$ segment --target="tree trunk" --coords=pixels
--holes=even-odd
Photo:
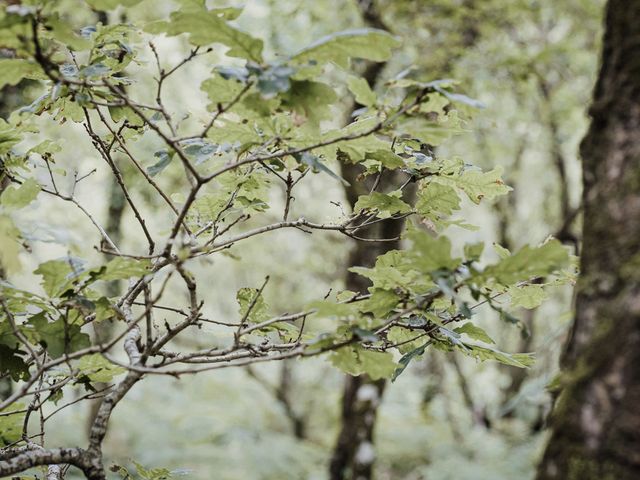
[[[539,469],[537,480],[592,480],[628,480],[640,478],[640,198],[640,0],[610,0],[607,5],[602,64],[591,110],[592,124],[581,146],[584,168],[584,224],[581,274],[577,288],[576,318],[562,361],[561,391],[551,420],[552,436]]]
[[[372,478],[375,453],[373,446],[373,435],[377,410],[381,402],[386,382],[383,380],[373,381],[365,375],[357,377],[346,376],[343,393],[341,430],[330,462],[330,480],[368,480]],[[358,242],[351,252],[348,265],[372,267],[377,257],[400,246],[400,241],[374,244],[366,242]],[[347,199],[353,208],[359,196],[370,193],[373,180],[363,181],[359,176],[363,170],[359,165],[342,164],[342,175],[350,184],[345,190]],[[394,238],[400,235],[404,227],[404,220],[386,220],[359,231],[359,235],[371,238]],[[389,31],[374,0],[356,0],[363,19],[368,27]],[[472,14],[466,14],[462,20],[461,25],[464,46],[469,47],[475,43],[479,34]],[[383,192],[396,188],[406,179],[396,172],[385,172],[378,183],[377,190]],[[370,282],[363,277],[347,272],[346,289],[356,292],[366,292]],[[362,75],[373,89],[385,65],[381,63],[370,63]],[[415,188],[406,188],[404,192],[405,201],[411,202]],[[474,0],[463,0],[464,7],[472,12],[474,8]],[[354,110],[361,106],[356,105]]]
[[[373,442],[373,436],[377,409],[380,404],[385,385],[385,380],[372,381],[366,374],[356,377],[346,375],[343,393],[341,423],[341,428],[332,457],[330,467],[330,480],[358,479],[363,480],[372,478],[372,470],[375,457]],[[348,265],[372,266],[378,256],[388,251],[399,247],[399,242],[388,242],[378,243],[358,242],[351,251]],[[342,175],[352,185],[346,189],[348,201],[353,207],[359,195],[369,193],[368,182],[358,181],[360,169],[353,165],[343,165]],[[374,238],[395,238],[402,232],[404,222],[400,220],[388,220],[370,226],[360,231],[359,235]],[[369,285],[368,280],[364,277],[348,272],[346,280],[346,289],[356,292],[366,292]],[[387,176],[381,179],[378,186],[382,190],[398,184],[397,173],[386,172]]]
[[[331,480],[345,480],[349,479],[368,480],[372,478],[375,455],[373,438],[376,417],[386,382],[382,380],[373,381],[366,375],[355,377],[347,375],[344,382],[341,417],[341,427],[331,459],[329,468]],[[399,241],[377,243],[357,242],[351,251],[347,266],[373,266],[378,256],[399,247]],[[369,194],[373,180],[363,181],[360,177],[362,169],[359,165],[341,164],[341,173],[350,185],[345,188],[345,194],[352,209],[359,196]],[[394,238],[400,234],[405,223],[401,220],[389,220],[368,226],[358,234],[370,238]],[[358,5],[365,23],[369,27],[387,30],[373,0],[358,0]],[[369,285],[368,279],[347,271],[345,284],[347,289],[356,292],[366,292]],[[384,63],[369,63],[363,75],[370,86],[374,87],[384,67]],[[398,173],[386,171],[380,179],[377,190],[384,191],[398,184]],[[355,105],[354,112],[360,105]]]

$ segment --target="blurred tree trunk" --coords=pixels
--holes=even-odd
[[[605,31],[601,69],[594,93],[591,126],[582,144],[584,192],[583,197],[585,215],[580,278],[578,284],[575,322],[562,361],[561,391],[551,420],[552,436],[538,471],[538,480],[573,479],[628,480],[640,478],[640,175],[640,0],[609,0],[606,11]]]
[[[355,479],[370,479],[375,458],[373,443],[373,437],[376,415],[385,386],[385,380],[373,380],[364,374],[358,377],[346,376],[343,393],[341,420],[341,428],[332,457],[330,467],[330,480]],[[399,247],[399,241],[378,243],[358,242],[351,251],[348,265],[372,266],[378,256],[388,251]],[[343,165],[342,175],[352,186],[345,188],[349,202],[353,207],[359,195],[369,193],[368,183],[357,179],[361,171],[353,165]],[[395,238],[402,232],[404,222],[397,220],[390,220],[372,225],[358,233],[364,237]],[[346,281],[346,289],[356,292],[366,292],[369,285],[368,279],[348,271]],[[397,184],[396,174],[381,177],[378,189],[383,190]]]
[[[381,401],[386,382],[382,380],[374,381],[366,375],[355,377],[347,375],[344,382],[341,416],[340,430],[330,462],[330,480],[360,479],[365,480],[372,478],[375,455],[373,440],[376,415]],[[399,241],[378,243],[356,242],[351,250],[347,266],[373,266],[378,256],[399,247]],[[349,184],[345,189],[346,198],[353,209],[359,196],[370,193],[374,180],[370,178],[364,180],[360,177],[362,170],[359,165],[341,164],[342,174]],[[367,238],[395,238],[402,232],[404,221],[389,220],[368,226],[358,233]],[[373,0],[357,0],[364,21],[368,27],[387,30]],[[347,271],[345,284],[348,290],[356,292],[366,292],[370,284],[368,279]],[[384,63],[370,63],[362,75],[373,89],[384,67]],[[381,177],[377,187],[379,191],[386,191],[398,185],[399,175],[394,172],[386,172]],[[355,105],[353,111],[360,106]]]
[[[280,403],[284,414],[290,422],[293,435],[298,440],[305,440],[307,437],[307,425],[305,415],[297,412],[293,402],[292,395],[295,391],[292,363],[285,359],[281,364],[278,383],[275,386],[262,376],[249,364],[245,369],[246,373],[255,380],[262,386]]]
[[[356,377],[346,375],[343,393],[341,421],[341,428],[332,457],[330,467],[331,480],[354,479],[370,479],[375,458],[373,447],[373,434],[377,410],[380,403],[386,382],[382,380],[373,381],[366,374]],[[377,257],[400,246],[400,241],[374,243],[366,242],[357,242],[351,250],[347,266],[373,266]],[[351,184],[344,190],[352,209],[360,195],[368,194],[373,186],[373,178],[363,179],[359,178],[362,172],[360,165],[342,164],[342,176]],[[404,220],[387,220],[369,226],[359,231],[359,235],[368,238],[397,238],[404,228]],[[365,293],[370,284],[366,278],[347,271],[346,278],[346,288],[351,291]],[[389,190],[397,186],[403,180],[397,172],[385,172],[380,178],[377,189],[381,191]],[[365,77],[372,86],[381,68],[377,65],[365,71]],[[412,197],[410,189],[406,194]]]
[[[341,428],[330,463],[330,480],[343,480],[350,479],[367,480],[372,478],[375,455],[373,444],[373,436],[377,411],[381,402],[386,382],[382,380],[374,381],[365,375],[356,377],[346,376],[343,393],[341,421]],[[360,242],[353,247],[347,266],[373,266],[377,257],[391,250],[399,248],[400,241],[376,243]],[[351,184],[344,189],[348,202],[353,208],[359,196],[370,193],[373,183],[371,177],[364,182],[360,177],[362,171],[359,165],[342,164],[342,176]],[[464,0],[463,5],[466,10],[460,25],[464,47],[470,47],[476,42],[479,34],[473,13],[475,5],[474,0]],[[360,232],[365,238],[394,238],[400,235],[404,227],[404,220],[390,220],[372,225]],[[367,27],[389,31],[374,0],[356,0],[363,19]],[[366,292],[370,283],[365,278],[348,272],[346,278],[346,289],[356,292]],[[377,189],[383,192],[396,188],[404,179],[399,178],[402,174],[387,172],[380,179]],[[385,65],[381,63],[368,64],[363,76],[373,89]],[[413,188],[405,189],[405,201],[410,201],[414,194]]]

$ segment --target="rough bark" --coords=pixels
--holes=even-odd
[[[640,328],[640,128],[640,0],[608,0],[601,70],[596,85],[591,113],[592,123],[582,145],[584,193],[584,224],[581,275],[577,286],[576,317],[563,359],[562,389],[551,420],[552,436],[539,469],[537,480],[611,480],[628,480],[640,478]]]

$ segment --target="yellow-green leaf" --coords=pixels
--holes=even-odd
[[[100,276],[100,279],[105,280],[111,280],[126,279],[132,277],[140,277],[150,273],[150,260],[138,260],[130,258],[118,257],[109,262],[106,266],[104,274]]]
[[[507,194],[512,188],[504,184],[501,177],[503,169],[500,165],[489,172],[467,171],[459,176],[435,176],[433,181],[443,184],[459,188],[465,192],[471,201],[477,204],[483,199],[490,200],[501,195]]]
[[[378,210],[378,218],[387,218],[397,214],[402,214],[411,212],[412,208],[400,198],[401,194],[400,190],[389,194],[385,194],[377,192],[373,192],[370,194],[360,196],[354,208],[355,213],[359,213],[364,210]]]
[[[508,293],[511,298],[511,305],[515,307],[522,307],[527,309],[531,309],[539,307],[547,297],[547,293],[541,285],[537,285],[533,285],[515,286],[508,289]]]
[[[114,377],[127,371],[123,368],[115,365],[110,362],[100,354],[94,354],[82,357],[76,365],[80,374],[87,376],[91,381],[98,382],[110,382]]]
[[[468,322],[463,325],[454,329],[453,331],[460,334],[464,333],[471,338],[482,342],[491,344],[495,343],[493,339],[487,334],[485,330],[479,327],[471,322]]]
[[[24,79],[45,80],[46,76],[38,64],[24,59],[4,59],[0,59],[0,89],[7,85],[15,85]]]
[[[354,94],[356,102],[362,105],[367,106],[371,106],[375,104],[376,100],[376,96],[370,87],[366,79],[354,76],[350,76],[347,81],[347,85],[350,91]]]
[[[19,186],[11,186],[4,190],[0,196],[0,204],[4,207],[10,209],[17,209],[22,208],[30,204],[37,196],[41,189],[40,185],[35,180],[31,178],[25,181]]]
[[[334,351],[330,356],[330,360],[332,364],[344,372],[354,376],[365,373],[373,380],[384,378],[390,378],[393,374],[398,366],[398,364],[394,362],[392,354],[388,352],[369,351],[359,346],[347,346]]]
[[[391,55],[391,51],[399,45],[399,41],[389,33],[381,30],[371,29],[355,29],[332,34],[322,38],[303,49],[292,57],[292,64],[301,66],[295,77],[299,79],[309,79],[319,74],[327,63],[332,62],[343,68],[348,67],[349,58],[360,58],[378,62],[386,61]]]

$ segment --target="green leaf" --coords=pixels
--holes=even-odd
[[[404,214],[412,211],[412,207],[401,200],[402,191],[396,191],[389,194],[385,194],[377,192],[373,192],[370,194],[360,196],[354,207],[354,212],[359,213],[364,210],[378,210],[378,218],[388,218],[396,214]]]
[[[401,327],[392,327],[387,334],[387,340],[392,344],[398,344],[397,348],[399,352],[405,354],[414,350],[420,346],[420,342],[424,340],[423,334],[414,332],[409,329]]]
[[[2,344],[3,335],[0,327],[0,375],[8,375],[14,381],[18,381],[29,377],[29,368],[20,354],[20,351]],[[14,340],[17,340],[12,331],[10,334]]]
[[[101,297],[95,301],[95,322],[100,322],[107,319],[114,317],[116,313],[110,301],[105,297]]]
[[[409,290],[420,284],[421,277],[420,273],[413,266],[405,251],[393,250],[377,257],[374,268],[356,267],[351,267],[349,271],[369,278],[372,282],[375,288],[386,290],[393,290],[397,288],[402,288]]]
[[[267,320],[271,318],[268,305],[257,289],[245,287],[237,291],[236,298],[239,305],[239,313],[242,318],[246,318],[249,323],[259,323]]]
[[[137,126],[139,127],[144,125],[144,121],[140,117],[134,110],[127,106],[109,106],[108,109],[112,120],[116,123],[125,120],[132,126]]]
[[[460,210],[460,198],[455,189],[449,186],[433,182],[428,183],[422,183],[418,191],[415,207],[418,214],[432,222],[436,230],[440,230],[450,223],[443,220],[455,211]]]
[[[229,25],[226,20],[227,13],[225,9],[219,10],[215,9],[209,10],[202,8],[201,10],[191,9],[186,11],[182,10],[172,13],[169,21],[152,22],[146,26],[145,30],[151,33],[165,33],[170,36],[186,33],[190,35],[189,39],[191,44],[198,46],[203,46],[215,43],[219,43],[230,47],[225,55],[243,58],[258,63],[262,63],[262,56],[263,42]]]
[[[13,125],[4,120],[0,118],[0,154],[5,154],[11,151],[12,148],[22,140],[22,136],[20,134]]]
[[[269,196],[270,178],[263,172],[237,169],[218,178],[218,182],[223,186],[227,193],[226,198],[226,203],[235,191],[235,200],[246,212],[257,211],[265,211],[269,206]]]
[[[390,378],[393,374],[398,366],[393,360],[393,355],[388,352],[369,351],[359,346],[346,346],[332,352],[329,358],[333,365],[346,373],[355,376],[363,374],[367,374],[371,379],[376,380],[383,378]]]
[[[28,291],[16,288],[7,282],[0,282],[0,294],[7,304],[10,311],[21,314],[28,311],[30,308],[35,307],[41,310],[51,313],[55,312],[55,309],[42,297]]]
[[[230,102],[237,97],[245,86],[244,83],[232,78],[227,78],[219,72],[213,72],[211,77],[202,82],[200,87],[202,91],[206,93],[211,102],[210,110],[217,109],[217,104]]]
[[[402,157],[401,157],[390,150],[377,150],[366,152],[365,157],[368,160],[373,160],[380,163],[380,165],[386,168],[391,170],[401,168],[405,166],[405,163]]]
[[[290,90],[281,96],[282,106],[289,108],[295,112],[300,120],[306,120],[307,124],[317,128],[322,120],[331,119],[333,115],[332,106],[338,99],[335,91],[331,86],[321,82],[306,80],[292,80]]]
[[[37,334],[40,343],[44,346],[51,357],[55,359],[61,356],[90,346],[91,343],[89,335],[82,333],[80,325],[76,324],[68,324],[62,317],[53,322],[49,322],[44,314],[36,314],[29,320],[29,324],[33,326]]]
[[[304,152],[300,154],[294,154],[294,158],[300,162],[309,166],[315,171],[320,171],[328,174],[335,179],[338,180],[346,186],[349,186],[349,183],[344,179],[335,173],[325,165],[322,162],[319,157],[315,155],[308,152]]]
[[[48,261],[40,264],[34,273],[41,275],[43,278],[42,285],[44,290],[49,296],[54,297],[60,296],[72,286],[74,281],[84,270],[81,263],[78,259],[71,257],[64,258],[66,259]]]
[[[316,138],[308,139],[309,143],[317,143],[319,139],[324,142],[340,138],[349,138],[328,146],[317,149],[315,151],[322,154],[327,158],[331,159],[336,158],[341,161],[355,163],[365,159],[365,157],[381,150],[391,150],[391,143],[381,139],[376,136],[371,132],[379,127],[380,120],[376,117],[360,118],[358,120],[338,130],[331,130],[323,134],[320,139]]]
[[[510,256],[511,252],[506,248],[494,242],[493,246],[495,251],[500,259],[504,259]]]
[[[133,461],[136,471],[136,475],[132,475],[125,467],[118,465],[114,465],[109,469],[116,473],[124,480],[140,479],[141,480],[169,480],[174,478],[169,470],[165,468],[155,468],[145,469],[140,463]]]
[[[46,22],[46,33],[43,35],[61,43],[70,50],[78,52],[77,51],[87,50],[91,48],[91,42],[87,37],[82,35],[75,31],[74,27],[75,25],[66,18],[62,18],[60,14],[56,13],[52,15],[48,15]]]
[[[259,70],[256,87],[261,94],[262,98],[267,99],[274,98],[277,94],[289,91],[291,87],[291,77],[295,70],[289,66],[283,65],[274,65],[267,68]]]
[[[394,372],[392,376],[392,381],[396,380],[400,374],[402,374],[412,360],[424,354],[427,347],[433,343],[433,340],[430,340],[420,346],[415,347],[414,349],[404,354],[400,359],[398,368]]]
[[[489,266],[482,272],[476,275],[475,279],[479,282],[484,282],[491,278],[504,285],[509,285],[554,273],[569,265],[569,255],[566,248],[557,240],[553,239],[538,247],[526,246],[514,254],[503,259],[499,263]]]
[[[503,167],[499,166],[488,172],[467,171],[458,176],[434,176],[433,181],[443,184],[459,188],[465,192],[471,201],[477,204],[483,199],[490,200],[498,196],[506,194],[512,190],[512,188],[504,184],[501,178]]]
[[[461,259],[451,257],[451,242],[447,237],[441,236],[435,237],[428,233],[410,224],[407,229],[406,238],[411,241],[413,245],[408,254],[414,267],[426,273],[438,270],[454,270],[460,263]]]
[[[26,412],[20,412],[25,409],[25,405],[21,403],[12,403],[6,410],[2,412],[4,415],[0,417],[0,447],[9,446],[21,438]],[[6,415],[6,413],[10,413],[12,412],[17,412],[12,414]]]
[[[468,322],[463,325],[454,329],[453,331],[460,334],[464,333],[472,339],[480,341],[485,343],[494,344],[495,342],[485,331],[485,330],[470,322]]]
[[[332,34],[322,38],[303,49],[292,57],[291,63],[302,67],[294,77],[298,79],[308,79],[317,76],[322,70],[323,66],[330,62],[334,63],[343,68],[348,68],[349,58],[360,58],[378,62],[386,61],[391,57],[391,50],[399,46],[399,41],[389,33],[381,30],[369,29],[355,29]]]
[[[547,297],[547,293],[541,285],[537,285],[514,286],[509,288],[507,292],[511,298],[511,305],[514,307],[522,307],[528,309],[534,309],[541,305]]]
[[[59,139],[58,141],[47,139],[42,141],[35,146],[29,149],[27,153],[28,155],[34,153],[46,158],[54,153],[59,153],[62,149]]]
[[[29,178],[18,187],[12,185],[5,189],[0,196],[0,205],[9,209],[20,209],[30,204],[37,196],[41,189],[39,184],[32,178]]]
[[[317,317],[350,321],[354,321],[359,318],[360,306],[356,303],[338,303],[328,300],[321,300],[319,301],[315,301],[308,304],[307,308],[314,310]]]
[[[461,340],[456,332],[451,331],[447,332],[445,329],[440,329],[440,333],[444,335],[444,338],[435,342],[434,346],[439,349],[447,351],[458,351],[465,355],[480,361],[492,360],[497,361],[503,364],[520,368],[527,368],[535,363],[535,355],[532,353],[523,353],[509,354],[489,345],[478,345]]]
[[[228,205],[229,197],[225,191],[220,191],[213,194],[209,194],[201,195],[194,203],[188,214],[188,221],[197,227],[212,221],[216,220],[223,210]]]
[[[454,189],[448,186],[437,183],[428,183],[426,184],[421,184],[417,195],[416,206],[416,210],[421,214],[425,216],[446,215],[450,215],[455,211],[460,209],[460,198]]]
[[[164,170],[172,161],[173,157],[167,150],[161,150],[154,153],[154,155],[158,160],[156,163],[148,167],[147,168],[147,172],[150,176],[154,176],[158,174]]]
[[[0,60],[0,89],[7,85],[15,85],[24,79],[45,80],[48,78],[37,63],[22,59],[10,59],[4,58]]]
[[[434,120],[430,114],[426,114],[418,116],[403,117],[398,120],[396,127],[396,135],[398,136],[417,139],[424,143],[434,146],[438,146],[451,137],[466,132],[461,126],[461,121],[458,116],[456,111],[452,110],[445,115],[440,115]]]
[[[391,312],[398,304],[400,298],[394,291],[379,289],[372,289],[370,298],[357,304],[360,312],[369,312],[373,314],[375,318],[383,318]]]
[[[85,355],[77,362],[76,366],[79,370],[79,374],[86,376],[93,382],[101,382],[106,383],[111,381],[116,376],[126,372],[124,368],[115,365],[110,362],[100,354]]]
[[[532,353],[522,353],[510,354],[491,347],[465,344],[466,348],[458,348],[458,350],[468,356],[475,358],[480,361],[491,360],[497,361],[503,364],[520,368],[528,368],[535,363],[535,355]]]
[[[150,273],[150,260],[138,260],[130,258],[117,257],[107,263],[105,272],[99,276],[100,279],[107,281],[112,280],[127,279],[133,277],[141,277]]]
[[[377,99],[376,94],[372,90],[367,81],[363,78],[353,76],[349,76],[347,83],[348,89],[354,94],[356,102],[365,106],[371,106],[375,104]]]
[[[248,121],[250,122],[238,122],[226,119],[218,121],[217,128],[212,128],[208,134],[208,138],[219,144],[227,143],[234,145],[238,144],[241,150],[252,145],[258,145],[264,143],[264,136],[259,126],[258,122]]]
[[[446,115],[446,108],[450,103],[448,99],[443,95],[439,93],[430,93],[427,97],[425,101],[420,104],[420,110],[423,112],[430,112],[435,113],[439,115]]]
[[[464,253],[466,261],[478,261],[483,253],[485,245],[483,241],[471,244],[465,244],[464,249]]]
[[[20,236],[20,232],[15,225],[13,221],[8,215],[0,214],[0,265],[9,273],[14,273],[19,271],[21,264],[19,260],[20,246],[19,240]]]

